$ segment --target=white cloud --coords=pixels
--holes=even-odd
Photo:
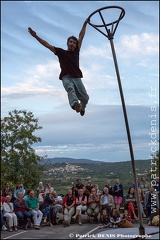
[[[157,55],[158,57],[159,47],[159,43],[158,39],[159,39],[157,34],[151,33],[142,33],[138,35],[124,35],[120,38],[120,42],[117,45],[117,52],[120,54],[121,58],[125,58],[130,59],[137,58],[137,62],[138,60],[147,57],[155,56]]]

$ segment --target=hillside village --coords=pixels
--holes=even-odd
[[[81,178],[83,183],[86,184],[88,179],[92,180],[93,184],[98,184],[101,189],[102,189],[108,179],[111,180],[112,186],[116,178],[119,178],[124,187],[127,191],[129,187],[133,181],[133,173],[131,163],[130,161],[124,162],[109,163],[103,162],[96,162],[92,161],[88,162],[84,161],[79,163],[75,161],[74,163],[66,162],[58,162],[47,165],[46,169],[43,173],[42,180],[44,184],[51,183],[58,192],[59,190],[62,194],[66,193],[66,189],[70,187],[73,183],[76,184],[77,178]],[[136,160],[136,166],[137,176],[142,177],[140,176],[145,175],[148,179],[149,177],[148,175],[150,170],[150,160]]]
[[[44,173],[48,173],[50,175],[56,173],[63,173],[65,172],[74,174],[75,173],[81,172],[82,170],[82,172],[86,171],[90,171],[89,170],[85,168],[78,165],[74,165],[67,163],[66,164],[66,165],[62,167],[63,166],[57,167],[56,167],[49,169],[46,171],[44,171]]]

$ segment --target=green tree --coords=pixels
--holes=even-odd
[[[42,129],[42,127],[38,125],[38,119],[34,117],[32,112],[28,112],[24,110],[14,110],[9,112],[9,116],[1,119],[1,184],[7,181],[14,185],[19,181],[23,183],[25,188],[34,188],[42,176],[43,166],[39,164],[42,158],[35,154],[35,150],[31,147],[35,143],[41,142],[41,138],[34,135],[35,131]]]

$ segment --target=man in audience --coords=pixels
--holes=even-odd
[[[33,190],[31,190],[29,194],[29,198],[26,201],[27,204],[31,214],[33,217],[34,221],[34,225],[35,229],[40,229],[40,226],[43,214],[39,209],[39,204],[38,199],[39,198],[35,197],[35,194]]]
[[[100,211],[102,214],[103,209],[106,209],[107,210],[107,214],[110,215],[111,211],[114,206],[114,201],[113,196],[109,194],[109,189],[106,187],[104,187],[103,192],[105,192],[101,195],[100,200],[100,207],[101,207]]]
[[[58,214],[63,212],[63,200],[61,196],[56,194],[58,193],[55,191],[52,192],[52,193],[54,201],[53,201],[51,210],[53,219],[53,221],[56,225],[57,224],[59,223],[59,219]]]

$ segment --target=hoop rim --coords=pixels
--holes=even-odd
[[[116,23],[121,20],[124,16],[125,15],[125,11],[122,7],[118,6],[105,6],[107,7],[100,8],[93,12],[89,15],[88,19],[89,21],[91,17],[98,12],[102,12],[100,11],[111,8],[117,8],[121,10],[121,13],[119,18],[115,21],[111,22],[107,24],[98,25],[96,24],[91,24],[96,27],[100,27],[109,26]]]

